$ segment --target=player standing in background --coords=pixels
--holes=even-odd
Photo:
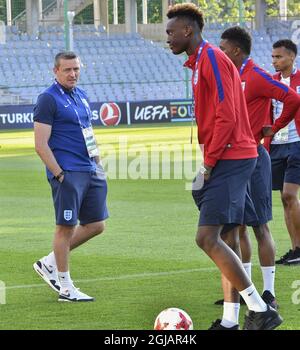
[[[249,179],[256,166],[257,146],[250,128],[245,100],[238,72],[233,64],[222,51],[202,39],[202,32],[204,21],[202,12],[192,3],[172,5],[167,13],[168,21],[166,30],[167,34],[167,41],[173,54],[187,53],[189,58],[185,65],[193,70],[192,83],[196,119],[198,128],[198,143],[204,145],[204,184],[202,189],[193,192],[194,199],[200,211],[200,215],[196,240],[197,244],[213,261],[217,265],[221,272],[240,294],[244,299],[249,309],[245,319],[244,329],[248,330],[263,329],[273,329],[280,325],[282,320],[277,311],[264,302],[246,273],[240,259],[228,245],[220,237],[224,225],[238,225],[243,224],[246,199],[246,190]],[[218,324],[211,329],[228,329]],[[237,325],[229,329],[237,329]]]
[[[293,265],[300,264],[300,205],[299,198],[300,174],[300,108],[295,116],[295,120],[291,121],[282,115],[283,105],[281,102],[275,99],[273,102],[273,122],[275,123],[270,131],[265,134],[268,136],[273,136],[270,147],[270,154],[272,165],[272,170],[273,190],[280,190],[281,194],[281,199],[283,206],[286,225],[290,236],[292,248],[278,260],[277,259],[276,264]],[[272,57],[273,66],[278,73],[273,76],[273,78],[290,87],[300,95],[300,71],[295,66],[295,60],[297,56],[297,45],[288,39],[278,41],[273,44]]]
[[[295,92],[277,81],[273,80],[271,76],[253,62],[250,57],[252,41],[249,33],[243,28],[237,26],[226,29],[221,35],[220,48],[231,60],[237,68],[240,74],[242,86],[245,94],[251,128],[257,144],[257,150],[259,155],[255,169],[251,177],[249,191],[252,200],[254,205],[258,220],[249,224],[253,228],[258,244],[258,254],[264,281],[262,299],[276,309],[278,306],[275,299],[275,290],[274,286],[275,278],[275,245],[267,223],[272,219],[272,184],[271,163],[270,158],[268,153],[261,143],[263,126],[268,122],[272,98],[282,101],[284,105],[283,115],[293,117],[293,113],[300,107],[300,99]],[[251,243],[245,226],[241,226],[240,231],[241,253],[244,266],[251,280]],[[238,319],[231,319],[232,325],[238,323]],[[221,324],[226,323],[225,314],[225,309],[223,319]],[[228,282],[224,288],[230,288]]]

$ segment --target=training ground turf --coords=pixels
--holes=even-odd
[[[212,304],[221,297],[219,272],[207,256],[197,248],[194,240],[198,217],[190,192],[184,188],[190,181],[179,174],[183,161],[171,154],[171,171],[169,180],[168,157],[161,159],[160,151],[177,150],[177,154],[189,143],[190,126],[181,124],[164,126],[103,128],[95,130],[98,142],[101,146],[105,166],[108,171],[108,205],[110,213],[105,232],[71,253],[71,275],[78,287],[84,292],[95,297],[96,301],[92,303],[58,303],[56,295],[33,270],[32,264],[51,250],[54,226],[54,216],[49,186],[46,181],[44,168],[34,149],[32,131],[0,132],[0,280],[6,284],[6,295],[1,291],[0,299],[7,304],[0,304],[0,329],[140,329],[151,330],[156,316],[163,308],[178,307],[188,312],[194,323],[194,329],[207,329],[213,320],[222,316],[222,308]],[[278,329],[300,329],[300,266],[294,267],[279,266],[276,270],[276,295],[284,322]],[[271,227],[277,246],[277,258],[285,253],[290,247],[278,193],[274,193],[274,218]],[[256,242],[253,238],[253,279],[259,291],[262,292],[262,278],[258,263]],[[128,174],[122,173],[123,179],[115,179],[118,175],[118,166],[127,163]],[[245,310],[245,305],[240,310],[240,324],[242,327]],[[178,160],[176,170],[172,170],[174,160]],[[144,169],[148,163],[148,174]],[[159,149],[158,153],[154,151],[155,146]]]

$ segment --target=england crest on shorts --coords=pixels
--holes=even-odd
[[[66,221],[70,221],[72,218],[72,210],[64,210],[64,218]]]

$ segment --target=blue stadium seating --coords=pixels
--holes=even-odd
[[[82,70],[80,84],[87,91],[91,101],[115,101],[165,99],[176,99],[190,97],[190,87],[187,95],[185,79],[187,74],[182,67],[185,55],[175,56],[163,45],[144,39],[138,34],[131,35],[123,34],[107,35],[102,28],[97,29],[92,25],[75,25],[74,30],[74,51],[80,55],[82,62]],[[29,35],[19,32],[16,27],[7,27],[7,43],[0,46],[0,73],[2,77],[1,86],[0,103],[3,103],[3,90],[6,95],[13,94],[18,95],[18,100],[22,103],[34,103],[39,93],[50,84],[53,79],[52,65],[55,54],[64,49],[63,27],[53,26],[40,28],[38,35]],[[279,29],[278,25],[270,23],[264,30],[252,30],[253,42],[252,56],[254,60],[268,71],[273,72],[271,61],[271,43],[280,38],[291,36],[290,28],[288,24]],[[210,23],[205,28],[204,34],[205,38],[215,45],[219,44],[220,35],[225,28],[236,23]],[[187,75],[190,79],[191,72],[189,70]]]

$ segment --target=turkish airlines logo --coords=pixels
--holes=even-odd
[[[103,103],[101,107],[99,112],[99,116],[101,121],[103,125],[108,126],[114,126],[118,125],[121,119],[121,111],[119,107],[116,103]]]

